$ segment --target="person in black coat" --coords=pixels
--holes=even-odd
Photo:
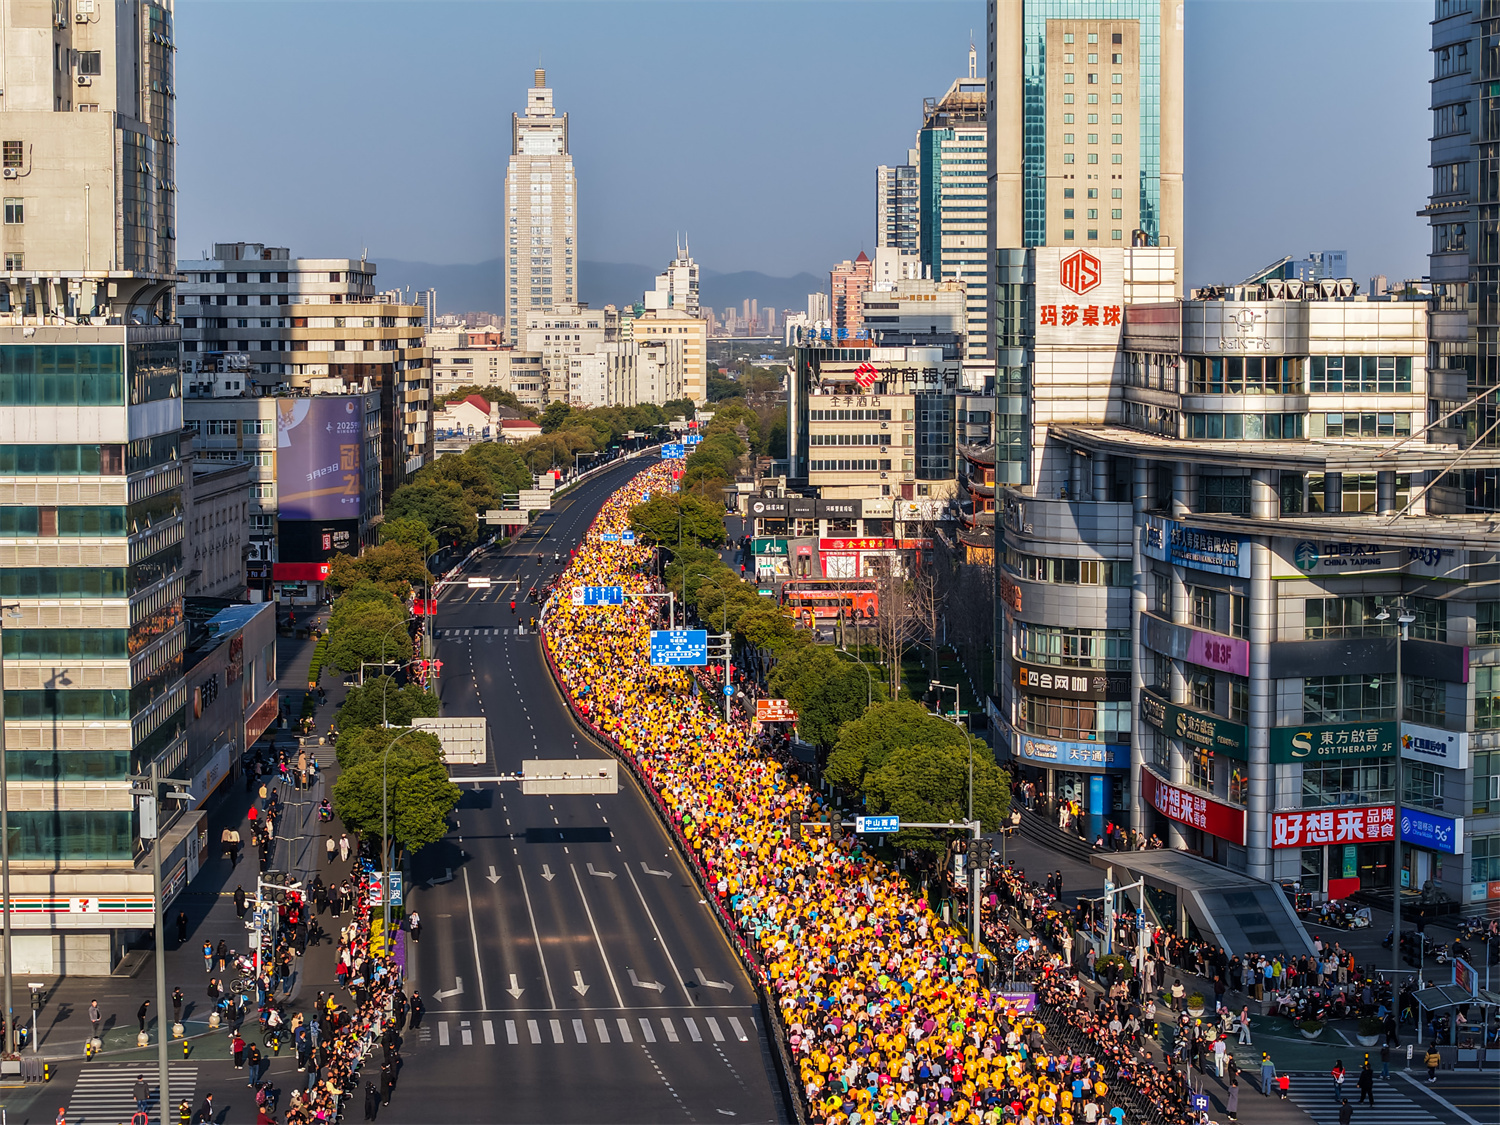
[[[380,1093],[373,1081],[367,1081],[365,1087],[364,1112],[364,1121],[376,1121],[380,1104]]]
[[[420,993],[414,990],[410,1003],[411,1017],[411,1025],[413,1029],[419,1029],[425,1008],[420,996]]]
[[[237,917],[243,919],[247,909],[247,896],[242,886],[237,885],[236,889],[233,896]]]

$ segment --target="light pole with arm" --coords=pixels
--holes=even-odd
[[[1395,766],[1394,827],[1392,870],[1393,913],[1392,936],[1392,976],[1393,1004],[1399,1009],[1397,976],[1401,967],[1401,909],[1402,835],[1401,812],[1403,793],[1403,773],[1400,732],[1404,711],[1402,664],[1402,650],[1410,626],[1416,619],[1404,596],[1398,596],[1389,603],[1395,610],[1398,631],[1395,643],[1395,679],[1397,750]],[[1383,604],[1374,619],[1383,622],[1389,620],[1392,614]]]
[[[935,691],[953,691],[955,696],[955,709],[952,722],[965,732],[968,743],[968,818],[971,822],[974,818],[973,801],[973,756],[972,735],[960,719],[961,701],[958,685],[946,685],[933,679],[928,686]]]
[[[18,602],[0,606],[0,898],[4,898],[0,910],[0,924],[3,941],[4,1036],[0,1054],[8,1056],[14,1051],[10,873],[9,854],[8,781],[4,712],[3,643],[3,615],[18,619],[21,615]]]
[[[381,674],[383,682],[382,699],[382,727],[388,727],[386,708],[390,679],[385,670],[386,666],[384,661],[386,641],[389,635],[399,627],[404,629],[408,627],[408,621],[404,619],[391,627],[382,635],[381,656]]]
[[[438,695],[436,688],[436,673],[432,672],[431,663],[432,657],[435,608],[431,598],[431,589],[432,573],[429,564],[432,558],[444,550],[443,546],[439,543],[438,547],[424,558],[424,569],[427,579],[427,596],[424,600],[423,610],[426,619],[423,628],[423,659],[426,660],[434,695]],[[453,525],[442,525],[432,531],[434,538],[443,530],[462,531]],[[439,698],[439,711],[441,711],[441,703]]]

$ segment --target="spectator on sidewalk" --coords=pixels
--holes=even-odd
[[[146,1030],[146,1023],[150,1007],[151,1001],[148,999],[143,1001],[137,1013],[140,1032],[144,1033]]]
[[[100,1028],[102,1020],[102,1014],[97,999],[91,1001],[88,1011],[88,1016],[91,1026],[92,1034],[92,1038],[98,1039],[100,1034]]]

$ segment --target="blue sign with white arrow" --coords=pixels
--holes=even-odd
[[[666,443],[661,446],[662,459],[666,459],[681,458],[685,456],[685,447],[683,443]]]
[[[682,439],[685,446],[700,444],[703,439],[701,435],[697,434],[688,434]]]
[[[856,816],[856,834],[885,834],[900,832],[900,817],[895,815]]]
[[[623,586],[585,586],[575,588],[574,604],[585,606],[623,606]]]
[[[703,666],[707,664],[707,630],[653,630],[650,635],[650,663],[654,666]]]

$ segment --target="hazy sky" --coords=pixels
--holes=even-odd
[[[816,272],[873,244],[875,166],[902,160],[919,124],[923,96],[938,96],[965,71],[971,27],[984,65],[983,0],[776,2],[772,0],[610,0],[606,2],[177,0],[180,252],[196,258],[214,241],[263,241],[306,255],[355,255],[454,263],[497,257],[510,121],[540,60],[569,123],[579,179],[581,257],[589,260],[665,264],[677,232],[686,231],[699,264],[721,271]],[[1353,275],[1419,276],[1426,272],[1427,226],[1414,215],[1427,193],[1428,2],[1415,0],[1189,0],[1187,8],[1187,250],[1189,283],[1235,280],[1284,253],[1346,248]]]

